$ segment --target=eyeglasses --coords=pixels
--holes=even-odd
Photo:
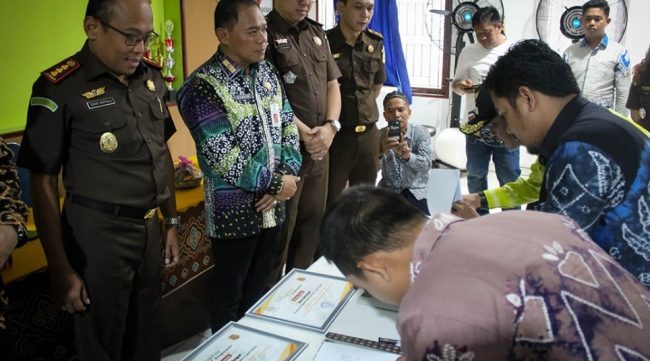
[[[158,38],[158,34],[152,31],[152,32],[145,35],[140,34],[128,33],[120,30],[114,27],[107,23],[102,21],[103,25],[117,32],[125,37],[125,42],[127,46],[135,46],[143,42],[145,47],[146,47],[153,42]]]

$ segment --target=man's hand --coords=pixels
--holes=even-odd
[[[386,131],[380,140],[380,155],[382,155],[392,149],[397,149],[400,143],[399,140],[400,139],[389,137],[387,132]]]
[[[79,276],[70,266],[66,266],[63,270],[54,269],[50,269],[53,296],[55,303],[61,307],[61,309],[71,314],[84,312],[88,309],[85,307],[91,303],[84,283]]]
[[[462,196],[462,202],[466,203],[470,206],[476,209],[480,208],[480,198],[479,193],[473,193],[466,195]]]
[[[10,225],[0,225],[0,269],[3,269],[6,261],[7,261],[16,245],[18,240],[18,236],[15,227]]]
[[[257,212],[263,212],[268,211],[274,208],[277,204],[277,200],[275,196],[270,194],[264,194],[263,197],[255,204]]]
[[[165,268],[170,269],[176,266],[180,259],[180,250],[178,238],[178,226],[169,226],[164,231],[165,257],[164,264]]]
[[[462,201],[455,202],[452,206],[452,214],[462,218],[467,219],[475,218],[480,216],[474,207],[467,203],[461,200]]]
[[[308,136],[312,136],[308,139],[304,140],[306,148],[313,160],[322,160],[327,153],[329,148],[333,141],[336,132],[330,124],[325,124],[320,126],[317,126],[309,130]]]
[[[399,144],[397,147],[397,151],[399,155],[404,161],[408,161],[410,158],[410,148],[407,143],[407,142],[403,140],[404,141],[399,142]]]
[[[281,201],[285,201],[291,198],[295,193],[297,189],[297,184],[300,180],[300,177],[295,176],[291,175],[283,175],[283,181],[282,188],[279,193],[275,195],[275,199]]]
[[[472,80],[468,79],[464,79],[462,80],[458,80],[453,82],[452,86],[455,91],[460,95],[463,95],[469,93],[473,93],[475,90],[474,84]]]

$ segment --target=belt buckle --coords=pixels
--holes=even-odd
[[[156,213],[157,212],[157,208],[152,208],[147,211],[144,216],[144,219],[149,219],[153,218],[153,217]]]
[[[355,128],[355,132],[357,133],[361,133],[366,131],[366,125],[357,125]]]

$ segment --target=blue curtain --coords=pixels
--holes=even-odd
[[[386,69],[387,80],[385,84],[397,87],[402,92],[406,95],[410,104],[412,101],[412,93],[400,36],[399,32],[398,11],[396,0],[375,0],[374,15],[368,27],[382,34],[384,38]],[[336,2],[339,0],[332,0],[336,9]],[[337,14],[337,22],[339,21]]]

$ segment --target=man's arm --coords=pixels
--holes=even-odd
[[[401,158],[405,161],[404,168],[409,169],[414,175],[421,172],[428,172],[431,167],[432,153],[431,140],[428,132],[421,128],[416,127],[414,132],[414,138],[412,144],[412,149],[409,149],[409,158],[403,157]],[[406,144],[405,140],[403,143]]]
[[[545,185],[546,195],[545,201],[540,204],[540,210],[550,213],[558,213],[572,218],[581,228],[590,233],[594,224],[603,216],[604,209],[616,206],[622,200],[625,189],[625,179],[620,168],[616,162],[598,148],[582,142],[568,142],[561,145],[549,158],[545,175],[546,181]],[[607,178],[600,176],[602,169],[609,169]],[[569,171],[572,176],[566,176]]]
[[[179,225],[170,225],[163,223],[163,228],[164,254],[165,255],[164,264],[165,268],[171,268],[177,265],[180,258],[180,251],[178,237],[178,231]],[[167,186],[170,192],[169,198],[160,207],[160,209],[164,219],[169,219],[176,218],[177,214],[175,194],[175,182],[173,161],[169,149],[167,149],[167,155],[165,164],[166,180]]]
[[[500,187],[484,191],[487,202],[490,209],[495,208],[511,208],[534,202],[538,200],[543,179],[545,167],[536,160],[531,166],[531,172],[528,178],[519,178]]]
[[[31,188],[33,203],[34,219],[47,260],[52,282],[52,289],[55,302],[69,313],[82,312],[86,310],[86,305],[90,305],[90,299],[83,281],[70,264],[64,248],[58,189],[58,175],[30,172]]]
[[[11,159],[11,152],[5,142],[0,137],[0,267],[1,269],[18,243],[19,242],[17,228],[24,228],[28,212],[27,207],[20,199],[20,189],[18,176],[16,168]]]
[[[313,138],[307,145],[308,150],[314,159],[322,159],[326,154],[332,142],[336,132],[332,126],[328,123],[313,128],[308,132]],[[326,120],[338,119],[340,115],[341,105],[341,98],[339,86],[337,79],[328,81],[327,86],[327,113]]]
[[[631,84],[631,80],[630,61],[628,52],[625,49],[619,57],[619,60],[615,70],[615,88],[616,92],[615,105],[614,109],[620,114],[626,116],[629,114],[626,105]]]

